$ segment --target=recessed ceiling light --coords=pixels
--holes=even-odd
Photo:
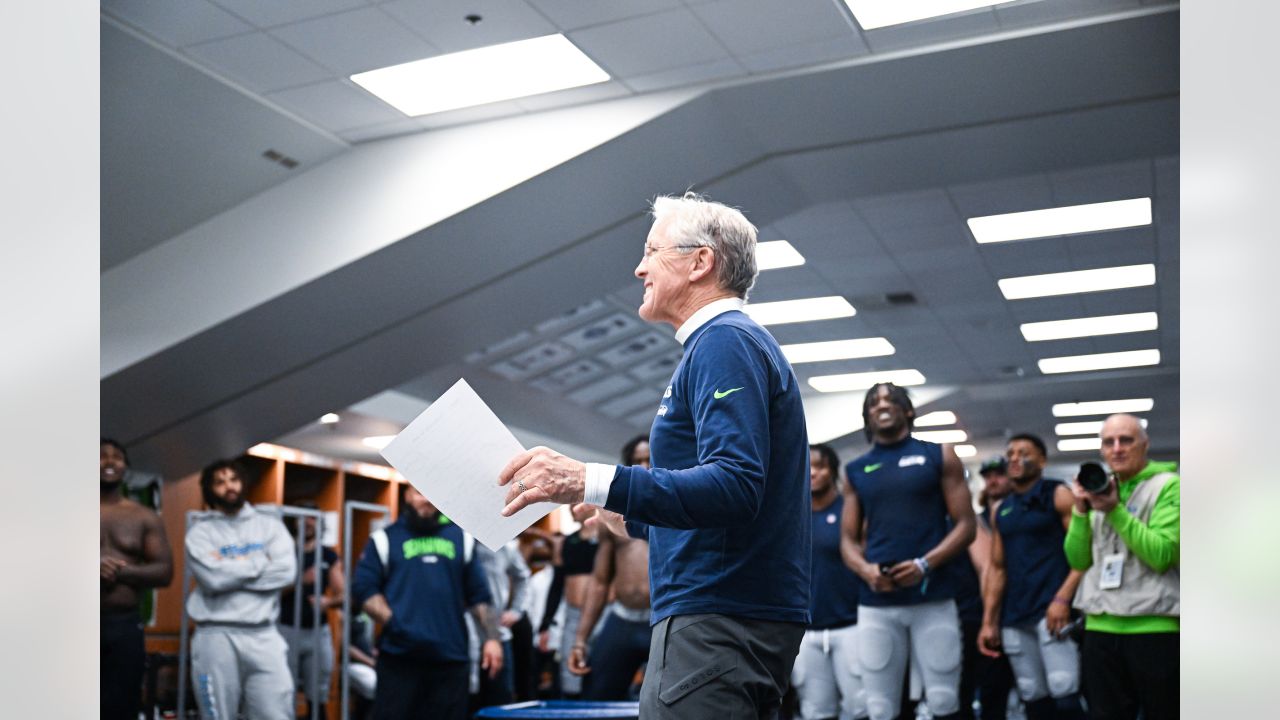
[[[896,349],[883,337],[871,338],[831,341],[783,345],[781,349],[791,364],[893,355]]]
[[[340,418],[336,413],[326,413],[318,420],[322,424],[331,424],[339,422]]]
[[[1090,421],[1059,423],[1055,425],[1055,434],[1059,436],[1084,435],[1096,435],[1100,433],[1104,422],[1103,420],[1097,420],[1095,421]],[[1139,419],[1140,424],[1143,428],[1147,428],[1147,421],[1144,417]]]
[[[977,456],[977,450],[976,446],[969,444],[956,444],[953,448],[958,458],[967,458]]]
[[[759,242],[756,247],[756,259],[758,271],[762,271],[803,265],[806,259],[786,240]]]
[[[996,5],[1004,3],[988,0],[843,0],[864,30],[868,30]]]
[[[355,74],[349,79],[407,115],[416,116],[522,97],[607,81],[610,76],[561,34],[545,36],[447,54]]]
[[[879,383],[891,382],[899,386],[921,385],[925,383],[925,378],[918,370],[911,369],[907,370],[863,372],[810,377],[806,382],[818,392],[837,392],[865,390]]]
[[[1093,232],[1148,225],[1152,222],[1151,202],[1149,198],[1132,199],[970,218],[966,222],[978,243],[992,243]]]
[[[1089,317],[1065,320],[1025,323],[1019,326],[1024,337],[1028,342],[1150,331],[1158,329],[1158,315],[1154,312]]]
[[[914,423],[914,427],[923,427],[942,426],[955,424],[957,420],[955,413],[951,411],[934,411],[921,416],[915,419]]]
[[[761,303],[748,303],[742,310],[758,323],[766,326],[855,316],[857,310],[842,296],[825,296],[820,297]]]
[[[1085,438],[1073,438],[1061,439],[1057,441],[1057,449],[1061,452],[1100,450],[1101,446],[1101,437],[1087,437]]]
[[[1064,403],[1054,404],[1051,409],[1054,417],[1067,417],[1093,415],[1109,415],[1119,413],[1132,413],[1147,412],[1153,409],[1154,403],[1153,398],[1135,398],[1116,400]]]
[[[998,285],[1005,298],[1010,300],[1109,290],[1154,285],[1156,281],[1154,264],[1135,265],[1007,278],[998,280]]]
[[[958,429],[952,429],[948,430],[920,431],[913,431],[912,436],[919,440],[937,443],[941,444],[945,443],[949,444],[965,442],[968,438],[967,434],[964,430]]]
[[[1156,365],[1160,362],[1159,349],[1143,350],[1094,354],[1038,359],[1038,365],[1042,373],[1049,374]]]
[[[386,447],[396,436],[394,435],[387,435],[385,436],[375,436],[363,438],[362,443],[369,447],[380,450]]]

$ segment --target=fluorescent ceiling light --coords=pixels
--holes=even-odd
[[[915,419],[914,424],[915,427],[927,427],[951,425],[956,423],[957,419],[955,413],[951,411],[935,411],[921,416]]]
[[[352,81],[407,115],[417,116],[608,81],[610,76],[561,34],[545,36],[442,55],[352,75]]]
[[[1038,363],[1040,371],[1045,374],[1074,372],[1154,365],[1160,363],[1160,355],[1157,349],[1092,354],[1040,359]]]
[[[1056,417],[1068,417],[1094,415],[1109,415],[1119,413],[1132,413],[1147,412],[1153,409],[1154,403],[1153,398],[1136,398],[1117,400],[1065,403],[1053,404],[1051,413]]]
[[[742,310],[761,325],[775,325],[855,316],[856,311],[846,299],[840,296],[821,297],[762,303],[748,303]]]
[[[896,350],[884,337],[870,338],[781,345],[782,350],[791,364],[893,355]]]
[[[761,271],[803,265],[806,259],[786,240],[777,240],[758,243],[756,247],[756,255],[757,269]]]
[[[1158,329],[1158,317],[1156,312],[1138,313],[1091,317],[1054,321],[1027,323],[1021,324],[1020,329],[1025,339],[1029,342],[1150,331]]]
[[[1060,452],[1100,450],[1101,446],[1101,437],[1087,437],[1085,438],[1073,438],[1061,439],[1057,441],[1057,448]]]
[[[837,392],[865,390],[879,383],[891,382],[899,386],[923,385],[926,379],[918,370],[910,369],[908,370],[863,372],[810,377],[807,382],[811,387],[820,392]]]
[[[977,456],[977,450],[976,446],[969,444],[958,444],[953,446],[953,449],[959,458],[967,458]]]
[[[394,435],[388,435],[384,436],[377,436],[367,437],[362,440],[363,444],[369,447],[380,450],[384,449],[396,436]]]
[[[333,424],[339,422],[340,418],[336,413],[327,413],[318,420],[322,424]]]
[[[912,436],[919,440],[937,443],[941,444],[945,443],[949,444],[965,442],[968,438],[967,434],[964,430],[956,429],[949,430],[921,431],[912,432]]]
[[[864,30],[868,30],[996,5],[1004,3],[989,0],[843,0]]]
[[[1010,300],[1109,290],[1154,285],[1156,280],[1154,264],[1135,265],[1007,278],[998,280],[998,285],[1005,298]]]
[[[966,222],[978,243],[992,243],[1075,234],[1149,225],[1152,221],[1151,202],[1149,198],[1133,199],[970,218]]]
[[[1090,421],[1059,423],[1055,425],[1055,434],[1059,436],[1084,435],[1096,435],[1100,434],[1104,421],[1102,420]],[[1140,424],[1143,428],[1147,428],[1147,421],[1144,417],[1139,419]]]

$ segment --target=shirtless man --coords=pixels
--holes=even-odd
[[[549,652],[550,628],[563,600],[565,604],[560,639],[560,691],[568,699],[578,699],[582,692],[582,677],[570,672],[568,659],[586,597],[596,554],[598,530],[593,523],[584,525],[579,530],[567,536],[555,536],[553,555],[554,575],[549,592],[543,620],[539,629],[539,650]],[[582,523],[595,516],[595,509],[580,505],[572,505],[569,510],[576,521]]]
[[[650,643],[650,590],[648,574],[648,545],[646,541],[603,531],[600,535],[592,573],[568,662],[569,670],[576,675],[589,675],[583,696],[587,700],[626,700],[635,672],[647,662]],[[632,439],[622,450],[622,464],[650,467],[648,438],[642,435]],[[588,651],[587,643],[612,589],[615,598],[603,627]],[[588,657],[595,658],[594,668],[588,662]]]
[[[134,720],[138,717],[145,658],[144,636],[140,610],[141,595],[145,589],[168,586],[172,578],[172,559],[163,524],[155,512],[123,496],[121,486],[128,464],[126,451],[120,443],[103,437],[100,443],[100,718]]]

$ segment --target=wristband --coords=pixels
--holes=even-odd
[[[923,575],[927,576],[931,570],[928,561],[923,557],[918,557],[913,560],[914,564],[919,568]]]

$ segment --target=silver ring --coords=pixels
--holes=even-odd
[[[517,483],[521,493],[522,494],[527,491],[527,488],[522,480],[518,480]]]

